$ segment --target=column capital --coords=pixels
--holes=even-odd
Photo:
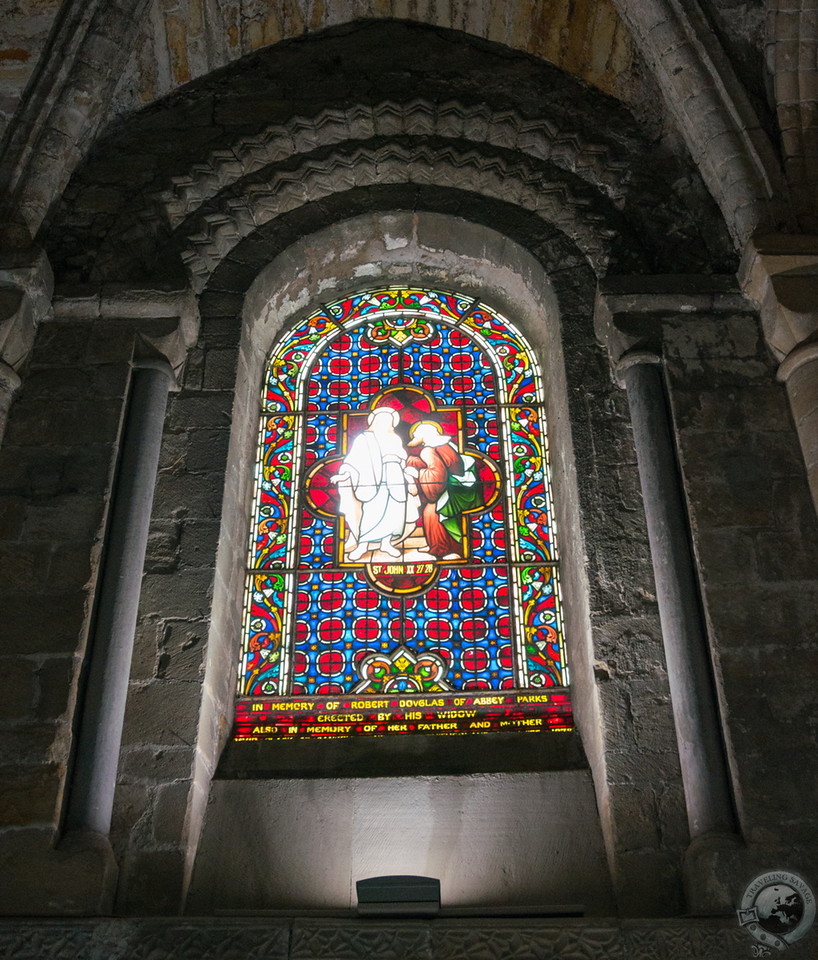
[[[0,248],[0,359],[13,368],[19,368],[26,359],[33,343],[37,328],[50,312],[53,289],[53,274],[46,254],[38,247],[31,246],[18,248],[10,247]]]
[[[818,336],[818,235],[768,233],[752,237],[745,248],[738,276],[744,293],[760,310],[765,337],[769,346],[780,361],[789,355],[797,346]]]
[[[661,357],[666,325],[688,318],[746,311],[752,306],[741,293],[734,277],[723,275],[710,276],[696,275],[658,275],[648,276],[632,275],[628,276],[609,276],[599,282],[595,302],[595,329],[598,341],[607,349],[611,363],[615,370],[626,355],[651,354]]]
[[[619,360],[613,365],[613,373],[616,380],[619,385],[624,388],[625,384],[624,377],[628,370],[636,366],[644,365],[657,366],[662,365],[662,358],[661,354],[650,350],[629,350],[621,356]]]
[[[779,367],[777,373],[777,378],[787,384],[793,373],[804,365],[818,361],[818,341],[810,341],[812,342],[802,343],[789,353]]]
[[[179,386],[176,374],[169,361],[163,357],[136,357],[131,365],[135,371],[146,370],[153,370],[164,376],[168,383],[169,390],[178,390]]]
[[[10,396],[14,395],[21,385],[21,379],[18,373],[8,364],[0,359],[0,393]]]
[[[196,341],[199,331],[200,320],[196,295],[189,287],[138,287],[122,283],[90,286],[61,286],[55,291],[53,315],[55,320],[106,321],[129,324],[133,329],[137,341],[135,347],[135,364],[154,360],[168,363],[174,378],[184,363],[189,349]]]

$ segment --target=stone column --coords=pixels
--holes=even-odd
[[[697,313],[712,315],[748,307],[747,303],[736,291],[733,278],[640,277],[642,289],[634,290],[634,278],[613,279],[598,293],[595,322],[598,336],[608,350],[618,381],[627,393],[650,546],[690,835],[684,866],[688,910],[695,914],[730,912],[736,884],[740,882],[742,849],[735,816],[703,608],[693,553],[691,534],[661,358],[663,325]]]
[[[168,391],[175,379],[166,361],[141,361],[135,365],[108,535],[106,557],[91,644],[90,662],[66,822],[67,831],[106,836],[109,832],[142,575]]]
[[[659,357],[644,351],[624,355],[617,369],[627,392],[652,558],[691,840],[713,834],[732,834],[736,829],[713,683],[711,666],[690,542],[684,497],[679,474]]]
[[[46,255],[36,247],[0,250],[0,444],[4,435],[10,407],[21,381],[17,371],[26,360],[31,349],[39,323],[50,313],[53,288],[53,276]]]
[[[14,283],[0,258],[0,356],[15,369],[32,327],[27,322],[43,316],[30,363],[36,378],[27,390],[25,381],[11,411],[3,458],[20,478],[4,488],[15,501],[15,525],[6,525],[4,547],[25,541],[29,529],[42,548],[36,557],[61,557],[49,580],[4,576],[4,590],[10,601],[9,641],[43,678],[39,690],[31,687],[29,705],[22,694],[6,712],[15,719],[10,750],[22,759],[26,780],[6,798],[6,807],[19,810],[19,825],[0,833],[0,864],[15,866],[0,908],[6,914],[106,915],[111,912],[118,868],[107,833],[120,745],[121,714],[129,671],[135,593],[141,588],[146,515],[150,507],[170,371],[180,371],[198,334],[198,306],[192,291],[177,288],[71,287],[48,297],[48,311],[38,297],[33,270]],[[61,447],[72,469],[48,482],[46,495],[25,477],[42,472],[42,446]],[[54,631],[28,630],[55,589],[66,601]],[[63,383],[62,376],[73,363],[65,344],[74,344],[75,367],[85,374]],[[76,418],[77,432],[65,434],[65,402]],[[69,524],[55,527],[52,522],[64,508],[73,510]],[[106,550],[97,555],[103,524],[106,528]],[[42,740],[52,719],[50,743]],[[7,776],[14,777],[17,769],[8,764]],[[49,394],[58,386],[57,403]],[[70,787],[76,769],[78,787]],[[28,819],[24,803],[32,804]]]
[[[778,378],[785,383],[807,471],[807,477],[813,501],[818,509],[818,341],[813,341],[799,345],[788,355],[778,369]]]

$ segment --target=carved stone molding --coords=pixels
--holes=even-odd
[[[0,183],[11,199],[11,214],[30,238],[35,236],[54,200],[59,196],[103,120],[121,68],[130,52],[131,44],[149,5],[148,0],[68,0],[60,11],[58,25],[41,57],[9,133],[0,173]]]
[[[173,177],[166,186],[139,199],[113,228],[104,242],[98,265],[103,272],[107,263],[115,264],[139,254],[133,247],[152,237],[154,242],[186,227],[186,222],[205,209],[208,217],[219,217],[209,207],[226,203],[236,207],[242,193],[265,189],[255,181],[277,176],[279,187],[282,180],[299,183],[295,173],[275,175],[276,166],[292,167],[297,156],[327,172],[327,160],[309,160],[311,155],[334,148],[348,151],[347,165],[351,165],[357,149],[371,154],[374,149],[401,150],[397,144],[382,145],[385,139],[403,144],[408,140],[445,142],[444,151],[493,157],[492,162],[501,173],[507,170],[512,156],[517,163],[552,168],[557,179],[561,171],[584,192],[580,205],[607,204],[613,209],[621,209],[637,167],[633,147],[587,139],[576,129],[566,129],[562,123],[550,118],[527,120],[513,110],[500,112],[485,104],[465,106],[453,100],[438,104],[418,98],[404,103],[385,101],[374,105],[358,104],[346,109],[326,109],[310,117],[298,116],[215,150],[185,174]],[[383,182],[371,173],[362,183]]]
[[[318,201],[336,192],[373,185],[408,184],[448,187],[512,203],[536,214],[570,238],[599,274],[604,272],[609,256],[612,237],[621,237],[626,229],[613,209],[594,204],[591,196],[577,195],[575,185],[547,176],[546,172],[520,159],[508,159],[449,146],[445,149],[392,143],[374,148],[361,147],[348,154],[335,152],[321,159],[309,160],[296,169],[275,170],[266,182],[249,183],[242,196],[225,195],[215,207],[191,220],[177,240],[182,245],[182,256],[195,287],[202,290],[210,275],[240,241],[271,220],[308,203]]]
[[[616,0],[616,6],[652,71],[705,182],[721,210],[735,242],[741,248],[755,229],[791,222],[787,187],[772,145],[697,0]]]
[[[585,138],[577,128],[565,129],[552,119],[527,120],[513,110],[498,112],[488,104],[464,105],[452,100],[440,103],[415,98],[405,103],[386,101],[374,105],[358,104],[346,110],[328,108],[310,117],[295,117],[283,124],[271,125],[256,135],[241,138],[228,149],[215,150],[184,177],[175,178],[170,186],[154,195],[174,228],[209,199],[241,178],[291,157],[348,142],[366,141],[373,138],[434,137],[489,145],[550,163],[589,183],[614,202],[623,200],[632,165],[619,147]]]
[[[638,277],[626,276],[608,276],[598,284],[595,306],[595,327],[597,339],[605,346],[616,377],[634,362],[645,362],[647,354],[660,358],[662,353],[663,327],[665,323],[683,321],[685,317],[721,316],[753,310],[753,304],[742,295],[734,277],[726,275],[704,277],[680,275]]]
[[[499,110],[487,104],[465,105],[453,100],[437,103],[417,98],[405,102],[383,101],[374,105],[356,104],[344,109],[325,109],[310,117],[298,116],[219,147],[162,186],[132,200],[99,237],[100,246],[94,269],[99,278],[150,273],[155,252],[185,233],[210,233],[214,225],[241,217],[242,206],[254,206],[258,195],[283,192],[281,212],[291,210],[304,170],[294,170],[300,157],[313,184],[317,176],[335,177],[334,191],[392,181],[382,176],[381,163],[393,158],[400,167],[408,164],[407,151],[419,155],[413,177],[405,175],[397,182],[438,183],[438,174],[447,163],[460,168],[470,165],[494,172],[494,183],[508,179],[489,194],[518,203],[515,179],[523,178],[523,190],[536,180],[548,191],[562,190],[575,220],[586,221],[588,233],[598,228],[610,236],[619,234],[619,246],[641,247],[630,234],[646,234],[645,247],[654,249],[653,238],[675,238],[672,258],[694,258],[706,253],[707,243],[694,242],[700,228],[669,185],[656,178],[656,169],[643,161],[646,148],[627,135],[588,138],[578,129],[551,115],[531,120],[512,110]],[[477,190],[467,174],[444,175],[442,183]],[[429,165],[431,156],[440,157],[435,175],[424,177],[419,168]],[[563,230],[569,217],[564,210],[554,225]],[[599,263],[599,250],[587,249],[589,258]],[[638,191],[641,202],[635,206],[628,200]],[[345,174],[331,168],[342,164],[350,168]],[[206,218],[208,225],[195,227],[195,219]],[[364,171],[351,169],[360,158]]]
[[[0,922],[0,951],[7,960],[99,960],[267,960],[494,960],[507,960],[511,957],[559,960],[578,958],[585,960],[673,960],[684,957],[705,960],[747,960],[751,939],[732,918],[713,920],[587,920],[583,921],[494,919],[413,921],[368,921],[269,917],[241,919],[145,919],[53,921],[15,920]]]
[[[818,337],[818,235],[801,235],[767,234],[755,237],[747,244],[739,275],[745,293],[760,308],[766,341],[779,361],[783,361],[786,356],[800,344]]]
[[[34,246],[21,249],[7,249],[0,252],[0,442],[3,437],[11,404],[21,384],[21,378],[17,371],[23,368],[31,349],[39,324],[50,314],[53,279],[50,265],[43,251]]]

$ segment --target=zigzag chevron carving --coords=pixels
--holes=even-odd
[[[351,141],[365,141],[380,137],[436,137],[491,145],[550,163],[585,180],[614,202],[622,199],[630,167],[629,163],[614,158],[610,145],[588,142],[575,130],[560,130],[553,121],[542,119],[529,122],[513,111],[495,112],[487,105],[465,106],[453,101],[438,104],[416,98],[404,104],[388,101],[373,106],[357,105],[347,110],[326,109],[313,117],[295,117],[285,124],[271,126],[256,136],[242,138],[229,150],[213,151],[206,163],[195,165],[185,177],[175,178],[168,188],[154,195],[166,213],[170,226],[175,227],[206,201],[241,178],[296,155]]]
[[[335,192],[375,184],[414,184],[456,188],[511,203],[531,211],[569,236],[598,271],[603,273],[611,237],[621,234],[623,227],[612,208],[605,210],[591,191],[581,197],[564,182],[548,178],[544,171],[520,158],[512,160],[453,147],[409,146],[392,143],[373,148],[361,145],[349,153],[334,152],[320,160],[310,159],[294,170],[275,171],[267,181],[249,184],[240,196],[223,196],[213,210],[187,220],[182,257],[198,289],[205,285],[207,278],[240,240],[269,221],[308,202],[317,201]]]
[[[222,238],[228,229],[223,219],[254,217],[248,210],[259,204],[261,195],[278,197],[284,203],[277,212],[293,209],[293,200],[305,175],[309,176],[313,194],[327,196],[316,184],[333,177],[332,192],[367,183],[418,182],[464,186],[464,171],[480,169],[484,181],[495,178],[489,195],[516,203],[516,193],[531,194],[534,186],[552,196],[548,202],[529,197],[529,205],[562,229],[571,223],[570,235],[586,234],[580,247],[599,264],[603,247],[575,222],[578,217],[599,226],[599,218],[588,217],[592,206],[609,208],[612,213],[623,204],[635,165],[636,151],[634,145],[589,143],[575,130],[562,130],[552,119],[527,120],[514,111],[496,112],[486,105],[465,106],[452,100],[438,104],[416,98],[406,103],[387,101],[374,105],[354,105],[347,110],[326,109],[311,117],[297,117],[210,153],[206,162],[194,164],[184,176],[174,177],[165,188],[142,197],[142,203],[121,216],[102,243],[95,265],[104,274],[107,266],[139,261],[154,243],[165,244],[168,235],[189,233],[188,223],[204,205],[219,207],[219,213],[208,210],[209,226],[192,228],[199,236],[191,245],[211,266],[205,269],[202,259],[186,258],[199,277],[210,271],[215,250],[205,256],[201,234],[213,232],[213,223],[219,220]],[[373,156],[357,172],[337,153],[332,161],[309,162],[299,173],[273,173],[271,184],[257,185],[267,168],[319,150],[364,142],[431,137],[451,143],[451,149],[420,153],[411,177],[383,178],[384,170],[373,170],[372,162],[388,164],[390,156],[405,164],[410,158],[397,145],[349,154],[359,160]],[[587,195],[572,198],[566,183],[547,183],[535,167],[544,163],[587,185]],[[553,194],[560,191],[568,209],[559,211]],[[424,176],[423,169],[431,164],[437,171],[433,179]],[[454,178],[442,172],[448,165],[462,172]],[[246,214],[239,213],[246,205],[234,197],[245,193],[248,197]],[[511,150],[520,161],[511,163],[504,159]],[[468,189],[479,189],[472,171]],[[497,150],[503,153],[490,159],[486,155]],[[339,178],[341,168],[347,168],[347,176]],[[519,189],[513,182],[522,175]],[[234,199],[219,199],[229,192]],[[527,159],[532,169],[523,170]],[[262,205],[269,211],[270,199]]]

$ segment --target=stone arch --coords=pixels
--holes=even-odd
[[[688,10],[671,0],[617,0],[617,7],[654,76],[668,108],[713,198],[718,204],[736,246],[741,250],[755,230],[785,229],[793,226],[793,214],[779,158],[723,48],[716,39],[707,18],[697,4]]]
[[[483,199],[511,203],[532,213],[567,236],[600,275],[605,273],[610,255],[609,244],[614,235],[621,244],[638,250],[639,246],[613,209],[605,210],[600,203],[594,211],[592,197],[575,196],[578,186],[549,176],[544,171],[498,156],[484,156],[473,150],[462,152],[454,148],[404,147],[397,143],[370,151],[362,147],[347,154],[333,153],[325,158],[305,161],[301,167],[276,174],[266,183],[255,184],[242,195],[226,198],[216,209],[200,214],[176,241],[182,246],[181,255],[196,287],[201,287],[214,268],[243,238],[277,217],[310,202],[318,203],[344,188],[352,190],[373,185],[448,188]]]
[[[787,222],[787,200],[777,159],[725,57],[696,17],[681,14],[662,0],[647,5],[618,0],[617,15],[612,5],[590,5],[582,45],[606,44],[614,56],[602,67],[600,88],[617,95],[612,65],[624,66],[620,53],[626,49],[624,22],[654,74],[688,146],[722,212],[739,245],[754,226],[778,225]],[[29,89],[21,110],[21,122],[12,133],[14,149],[6,174],[20,208],[25,207],[28,233],[34,236],[72,173],[90,147],[100,127],[114,116],[112,101],[116,72],[100,49],[114,53],[114,67],[120,67],[143,19],[153,25],[156,18],[146,17],[146,0],[130,1],[109,15],[83,4],[66,7],[65,21],[71,27],[49,60],[61,64],[58,76],[51,68],[40,71]],[[353,17],[340,27],[331,5],[292,3],[281,23],[257,24],[258,39],[231,43],[231,25],[206,37],[203,22],[186,24],[184,19],[171,14],[176,54],[174,80],[161,88],[162,95],[205,75],[271,43],[276,45],[290,34],[302,38],[360,29],[354,15],[371,11],[344,8],[344,17]],[[528,29],[524,10],[510,17],[486,16],[482,7],[469,5],[458,13],[444,5],[434,5],[412,28],[451,29],[539,57],[593,83],[600,58],[584,56],[571,44],[562,52],[562,39],[552,50],[548,45],[558,32],[559,15],[548,19],[555,29]],[[139,85],[138,53],[116,99],[118,111],[132,115],[134,102],[127,103],[127,87]],[[148,45],[156,27],[148,25],[136,48]],[[397,4],[387,15],[412,16],[410,8]],[[710,76],[719,76],[718,95],[708,93]],[[190,70],[190,54],[199,61],[196,69]],[[232,32],[238,37],[241,29],[234,23]],[[156,97],[156,84],[146,99]],[[209,12],[221,14],[218,3]]]
[[[119,92],[124,103],[164,96],[180,85],[212,71],[224,68],[236,59],[276,43],[291,41],[313,34],[376,19],[401,20],[415,27],[427,26],[456,31],[546,60],[610,94],[623,94],[624,80],[636,73],[632,50],[612,0],[571,6],[563,0],[554,0],[538,8],[523,3],[498,6],[439,3],[413,4],[400,0],[353,0],[342,5],[302,0],[264,7],[244,8],[240,14],[235,6],[218,0],[207,6],[207,18],[198,7],[180,7],[171,11],[155,10],[154,16],[144,24],[126,77]]]
[[[235,670],[246,519],[246,476],[237,466],[252,457],[255,431],[246,429],[247,415],[255,409],[255,382],[273,335],[287,319],[308,308],[314,298],[380,280],[446,282],[467,292],[490,294],[492,301],[512,315],[527,317],[541,346],[553,356],[563,399],[552,412],[551,428],[565,513],[562,532],[580,544],[579,507],[587,514],[597,494],[587,488],[594,442],[586,434],[594,429],[587,402],[611,392],[606,365],[593,359],[599,354],[592,332],[593,273],[564,237],[529,213],[521,230],[519,211],[494,202],[485,213],[503,233],[472,224],[453,214],[362,212],[352,219],[312,203],[290,216],[291,224],[260,230],[237,246],[213,273],[200,299],[204,330],[231,330],[234,343],[243,316],[234,412],[234,430],[225,474],[229,479],[222,511],[222,532],[194,774],[187,815],[187,873],[192,879],[190,910],[204,909],[207,895],[201,879],[215,866],[206,837],[198,877],[194,868],[208,795],[230,805],[242,788],[229,778],[237,772],[236,759],[229,749],[221,758],[220,779],[213,780],[226,737]],[[577,638],[572,656],[575,675],[588,677],[578,696],[584,744],[591,761],[610,870],[624,881],[632,867],[617,849],[616,819],[632,801],[619,783],[631,775],[617,772],[620,753],[613,732],[601,722],[601,715],[619,710],[616,700],[627,695],[624,687],[614,683],[601,693],[612,700],[603,705],[591,679],[593,655],[587,618],[589,608],[599,613],[607,609],[601,585],[587,586],[583,557],[578,549],[564,585],[575,599],[569,628]],[[546,303],[553,316],[561,314],[571,388],[564,384],[556,325],[538,325],[534,318]],[[679,854],[670,849],[651,852],[667,860],[669,885],[655,893],[664,904],[674,899],[672,866]],[[645,578],[647,557],[645,545],[630,558],[634,586]],[[241,775],[267,778],[271,773],[269,757],[258,756]],[[576,490],[570,421],[581,448],[577,457],[586,490]],[[540,757],[536,762],[569,770],[577,759]],[[667,771],[670,792],[676,791],[679,817],[684,817],[676,771]],[[510,219],[516,219],[519,238],[530,253],[503,234]],[[622,630],[622,622],[609,610],[604,633]],[[658,662],[662,660],[658,630],[647,643]],[[666,750],[673,767],[673,728],[668,717]],[[593,538],[611,543],[616,534],[596,530]],[[379,193],[373,200],[384,210],[387,198]],[[636,617],[643,624],[651,619],[647,608]],[[605,903],[607,894],[596,889],[597,903]],[[566,772],[568,780],[586,775]]]
[[[791,192],[800,230],[814,234],[818,228],[818,202],[815,197],[818,180],[818,137],[814,120],[818,43],[814,30],[815,9],[803,0],[784,4],[777,0],[768,8],[767,53],[774,92],[778,123],[781,133],[784,170]]]
[[[60,273],[71,281],[131,279],[182,270],[177,256],[185,244],[215,264],[219,251],[207,251],[209,234],[222,246],[253,229],[259,206],[264,220],[277,210],[279,198],[288,206],[299,201],[299,178],[308,177],[315,192],[321,182],[346,189],[357,181],[376,186],[382,168],[412,182],[441,176],[459,186],[465,178],[477,193],[488,190],[512,201],[527,193],[526,205],[554,219],[584,246],[603,274],[607,268],[604,246],[614,247],[621,272],[728,269],[734,258],[724,226],[696,176],[683,159],[669,156],[648,139],[623,107],[541,63],[523,60],[503,48],[483,50],[467,37],[446,37],[424,27],[430,41],[429,62],[409,83],[387,77],[377,99],[365,83],[360,90],[342,69],[332,76],[347,94],[315,113],[312,90],[287,102],[286,117],[271,124],[263,109],[252,123],[243,118],[253,93],[253,71],[305,70],[315,37],[291,47],[273,48],[229,68],[229,77],[208,77],[110,130],[75,177],[52,224],[50,251]],[[354,61],[354,42],[406,42],[404,23],[359,27],[348,35],[330,37],[335,59]],[[425,73],[451,53],[453,41],[467,78],[447,73],[435,87]],[[130,176],[133,188],[118,185],[110,173],[141,156]],[[492,75],[483,79],[481,65],[489,56]],[[221,107],[226,79],[234,86]],[[166,144],[169,128],[175,129],[174,143]],[[102,193],[93,184],[101,178],[107,185]],[[430,164],[443,164],[430,175]],[[245,122],[230,124],[235,115]]]
[[[607,232],[630,233],[621,216],[636,171],[636,145],[625,147],[609,139],[589,140],[574,126],[567,127],[561,118],[528,120],[515,110],[497,111],[485,104],[473,105],[415,99],[405,103],[390,101],[322,111],[314,116],[299,116],[223,146],[145,198],[141,207],[131,211],[106,236],[96,267],[104,275],[109,264],[127,262],[134,239],[143,234],[153,245],[164,237],[175,247],[183,246],[187,234],[188,256],[195,261],[208,235],[239,233],[248,225],[270,217],[271,207],[281,214],[295,201],[320,190],[318,183],[354,186],[356,175],[362,184],[389,182],[392,165],[407,169],[415,153],[419,184],[429,177],[422,172],[438,159],[454,168],[445,178],[464,189],[488,171],[507,182],[503,193],[513,194],[512,181],[521,180],[557,201],[542,203],[543,212],[558,216],[565,224],[584,215],[608,219]],[[311,183],[301,192],[297,185]],[[631,236],[629,244],[640,246]]]

